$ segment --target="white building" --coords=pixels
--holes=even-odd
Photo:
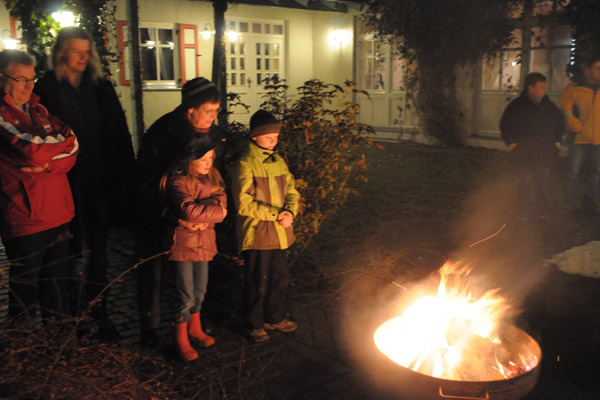
[[[381,139],[390,140],[406,139],[427,141],[420,131],[418,118],[406,103],[402,72],[403,60],[395,56],[391,47],[363,30],[359,19],[362,1],[296,0],[265,0],[261,1],[240,1],[229,5],[225,15],[227,28],[226,59],[228,91],[239,93],[243,102],[251,107],[248,112],[237,108],[231,119],[245,123],[260,104],[264,79],[274,75],[284,78],[292,89],[313,78],[329,83],[341,84],[346,80],[354,80],[370,97],[358,96],[356,100],[361,106],[360,122],[373,126]],[[521,90],[521,82],[526,74],[533,71],[543,72],[548,78],[548,94],[556,103],[568,81],[565,71],[572,44],[570,27],[563,15],[547,17],[552,8],[537,7],[528,18],[517,18],[508,22],[514,24],[516,41],[490,62],[485,61],[463,68],[457,89],[465,117],[462,122],[467,144],[502,148],[498,126],[503,109]],[[143,96],[144,124],[146,129],[159,117],[179,104],[181,83],[198,75],[211,79],[214,37],[212,1],[170,0],[139,0],[139,34],[143,69]],[[123,56],[121,62],[113,66],[113,76],[133,134],[138,136],[133,119],[135,107],[131,81],[128,27],[130,23],[126,0],[116,0],[116,32],[109,32]],[[0,5],[0,27],[3,31],[3,40],[18,34],[18,23],[13,22],[5,8]],[[546,14],[544,28],[536,16]]]

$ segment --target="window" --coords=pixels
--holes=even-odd
[[[482,62],[482,90],[505,90],[518,89],[520,85],[522,44],[522,31],[516,28],[512,33],[514,40],[510,45],[502,50],[500,54],[494,57],[489,57]]]
[[[548,91],[560,91],[569,84],[569,80],[566,71],[566,67],[570,60],[570,56],[572,44],[571,33],[571,29],[569,25],[562,25],[553,27],[537,28],[532,29],[531,46],[530,71],[540,72],[548,78],[547,85]]]
[[[139,36],[140,55],[144,88],[149,89],[174,89],[187,81],[197,76],[199,72],[197,44],[198,31],[196,25],[153,23],[140,23]],[[117,21],[120,58],[120,76],[122,85],[129,85],[131,73],[130,53],[127,49],[130,39],[128,34],[126,21]]]
[[[371,32],[365,31],[365,27],[361,23],[358,44],[358,74],[357,79],[359,88],[365,90],[399,91],[403,89],[405,69],[406,64],[402,58],[393,52],[393,45],[383,40],[375,38]]]
[[[174,61],[174,48],[173,29],[168,29],[152,27],[141,27],[139,32],[141,60],[142,66],[142,79],[146,82],[164,83],[169,81],[173,84],[175,80]]]
[[[568,77],[566,73],[566,67],[570,60],[570,55],[572,44],[570,25],[553,25],[544,27],[535,27],[523,31],[519,29],[513,31],[514,41],[510,46],[502,50],[500,55],[483,61],[482,70],[482,90],[496,91],[503,90],[519,90],[521,77],[530,72],[540,72],[548,78],[547,85],[548,91],[561,91],[568,83]]]
[[[284,77],[282,64],[283,60],[283,23],[278,21],[246,21],[228,20],[226,36],[227,40],[226,49],[227,81],[229,87],[261,87],[275,77],[280,78]]]

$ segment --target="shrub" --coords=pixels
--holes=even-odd
[[[375,133],[371,127],[357,122],[359,106],[353,102],[355,94],[359,92],[353,82],[346,81],[343,86],[325,83],[316,79],[308,81],[298,88],[298,94],[293,99],[288,94],[288,86],[283,80],[273,79],[265,85],[265,100],[261,107],[277,116],[282,122],[282,128],[278,150],[284,158],[296,180],[296,185],[302,196],[302,211],[294,223],[297,240],[292,252],[295,257],[306,248],[314,236],[318,233],[323,222],[336,213],[350,195],[357,192],[353,185],[357,180],[366,181],[367,163],[365,153],[368,147],[372,145],[371,139],[365,136]]]

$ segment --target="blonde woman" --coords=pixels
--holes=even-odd
[[[69,174],[75,205],[76,215],[72,225],[72,251],[78,262],[72,265],[74,276],[84,276],[83,285],[77,284],[77,294],[71,297],[72,307],[78,314],[91,305],[90,314],[97,324],[101,332],[113,339],[117,338],[116,329],[108,318],[105,297],[97,298],[101,290],[107,285],[106,268],[106,245],[109,221],[116,216],[111,206],[115,204],[126,204],[128,199],[124,195],[132,185],[128,177],[132,176],[135,162],[131,139],[123,111],[111,82],[103,78],[99,58],[90,34],[80,27],[67,27],[60,31],[52,50],[51,69],[37,81],[34,90],[41,98],[41,103],[70,126],[77,136],[80,146],[80,153],[76,164]],[[84,257],[84,250],[89,250],[89,255]],[[123,225],[127,221],[115,221]]]

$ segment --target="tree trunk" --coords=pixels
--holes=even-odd
[[[141,65],[139,41],[139,25],[138,4],[138,0],[127,0],[127,6],[129,17],[129,24],[130,46],[128,46],[130,52],[131,60],[132,76],[131,80],[132,86],[132,93],[134,105],[134,110],[135,132],[138,143],[140,146],[145,129],[144,122],[143,98]]]
[[[221,107],[222,111],[219,114],[218,119],[220,126],[225,126],[227,122],[227,93],[226,70],[225,37],[224,38],[225,28],[225,13],[227,10],[227,0],[213,0],[215,33],[214,40],[213,65],[212,70],[212,81],[220,92],[221,98]]]

